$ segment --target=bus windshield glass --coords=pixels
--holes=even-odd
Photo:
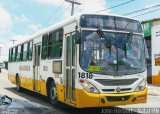
[[[103,39],[99,37],[99,36],[96,31],[92,31],[87,30],[83,31],[82,30],[82,35],[80,49],[80,64],[82,68],[86,71],[92,72],[100,74],[115,75],[122,75],[133,74],[144,71],[145,69],[145,52],[144,39],[142,35],[138,35],[134,34],[130,35],[126,33],[104,32],[105,37]],[[109,47],[105,45],[105,42],[109,43]]]
[[[142,33],[142,30],[140,22],[138,22],[138,21],[126,18],[118,17],[111,16],[95,15],[82,15],[80,21],[80,26],[84,28],[101,28],[114,30],[125,31],[140,33]]]

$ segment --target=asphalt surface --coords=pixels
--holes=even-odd
[[[46,97],[41,95],[34,92],[29,91],[24,89],[20,92],[17,92],[15,86],[16,85],[11,84],[8,79],[7,77],[7,73],[6,71],[2,71],[4,72],[0,73],[0,97],[4,95],[6,95],[12,98],[12,103],[8,105],[6,105],[0,106],[0,114],[110,114],[114,113],[119,114],[121,113],[126,114],[149,114],[153,113],[156,114],[160,114],[160,87],[156,87],[151,85],[149,85],[149,89],[148,100],[146,104],[141,104],[129,105],[114,107],[93,108],[77,109],[60,103],[58,106],[53,106],[51,105]],[[6,97],[6,101],[8,100],[8,103],[9,101]]]

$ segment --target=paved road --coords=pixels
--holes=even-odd
[[[13,114],[30,114],[36,113],[41,114],[50,114],[51,112],[57,114],[99,114],[112,113],[113,111],[118,114],[122,112],[122,113],[129,114],[127,113],[136,114],[142,113],[144,114],[146,112],[149,114],[149,113],[154,111],[156,113],[154,114],[159,114],[160,112],[160,87],[154,87],[150,85],[149,86],[149,91],[148,100],[147,104],[142,104],[128,105],[115,107],[105,108],[97,108],[81,109],[77,109],[61,104],[60,106],[56,107],[52,106],[49,102],[47,98],[38,94],[27,90],[23,90],[22,92],[17,92],[14,85],[9,82],[7,76],[7,72],[2,72],[4,73],[0,73],[0,95],[7,95],[14,99],[13,105],[11,105],[11,109],[13,107],[19,108],[18,109],[17,113],[16,112],[16,110],[11,110],[8,111],[13,112],[15,111]],[[5,112],[5,110],[0,109],[0,114],[11,114],[13,113],[9,113]],[[146,110],[141,110],[144,108],[150,108]],[[137,109],[140,108],[142,109]]]

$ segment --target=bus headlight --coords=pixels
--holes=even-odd
[[[146,85],[146,80],[143,80],[137,87],[135,90],[136,91],[143,91],[145,89]]]
[[[80,81],[81,86],[88,92],[91,93],[99,93],[98,89],[90,83],[88,81],[84,81],[82,84]]]

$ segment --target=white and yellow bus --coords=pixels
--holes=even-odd
[[[140,22],[136,20],[125,17],[114,15],[90,14],[77,14],[48,28],[33,35],[25,41],[14,46],[9,49],[9,61],[8,68],[9,75],[8,77],[11,82],[16,85],[17,91],[23,88],[36,92],[49,97],[50,100],[53,105],[57,104],[59,101],[78,108],[111,106],[131,104],[142,103],[146,103],[147,99],[146,65],[146,54],[147,52]]]

